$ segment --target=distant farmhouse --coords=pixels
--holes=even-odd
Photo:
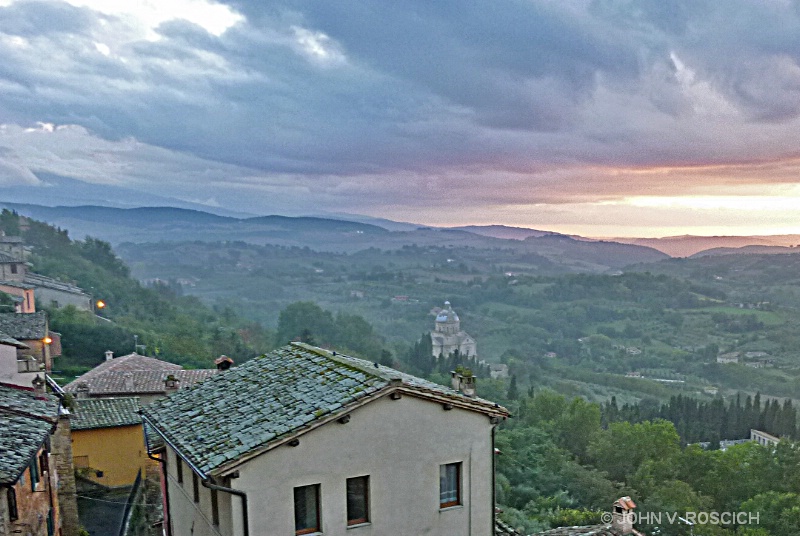
[[[445,308],[438,311],[435,323],[435,330],[431,333],[432,353],[434,357],[446,357],[457,351],[461,356],[475,358],[477,357],[476,341],[460,328],[460,319],[453,309],[449,301],[445,301]]]
[[[444,535],[485,536],[494,531],[493,484],[494,459],[493,428],[509,414],[504,407],[471,395],[474,384],[454,373],[453,390],[381,365],[303,344],[293,343],[142,408],[150,443],[162,458],[167,502],[165,517],[173,536],[316,534],[343,536],[350,534]]]

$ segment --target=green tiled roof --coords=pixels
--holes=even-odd
[[[138,412],[139,408],[139,399],[135,397],[122,397],[118,398],[107,398],[75,399],[70,424],[72,430],[83,430],[123,426],[140,425],[142,421]]]
[[[0,384],[0,456],[0,484],[11,484],[16,482],[53,429],[57,420],[60,405],[57,398],[47,395],[37,395],[32,391]]]
[[[446,400],[477,411],[500,416],[507,415],[507,411],[491,402],[476,398],[469,398],[446,387],[363,360],[342,355],[299,343],[294,343],[213,376],[200,384],[177,392],[142,409],[143,414],[167,440],[179,450],[180,454],[204,474],[254,451],[268,447],[270,443],[313,424],[317,420],[345,412],[356,402],[390,388],[402,388]]]
[[[58,412],[60,404],[58,398],[52,395],[37,395],[30,389],[0,383],[0,410],[27,414],[36,418],[51,419],[54,423],[58,416]]]

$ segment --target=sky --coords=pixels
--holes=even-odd
[[[256,214],[354,213],[431,225],[504,224],[592,236],[644,236],[800,233],[800,0],[403,0],[273,0],[216,2],[205,0],[0,0],[0,201],[5,188],[25,186],[45,205],[49,173],[93,184],[119,186],[212,207]]]

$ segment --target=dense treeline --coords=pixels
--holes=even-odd
[[[637,513],[677,513],[682,516],[687,512],[748,512],[758,521],[739,526],[706,524],[693,526],[693,534],[700,536],[787,536],[800,534],[800,447],[782,440],[777,447],[763,447],[754,442],[739,444],[725,450],[707,450],[695,445],[684,446],[673,422],[658,418],[636,422],[620,421],[621,413],[633,407],[617,409],[616,419],[608,420],[610,403],[602,406],[577,398],[570,399],[545,388],[503,401],[515,412],[515,417],[500,427],[496,443],[501,452],[498,458],[498,501],[503,512],[500,516],[513,526],[523,528],[526,534],[552,527],[599,523],[603,512],[608,512],[614,500],[622,495],[630,495],[638,505]],[[653,517],[637,526],[645,533],[672,536],[690,534],[687,525]],[[689,413],[703,405],[684,397],[664,405],[667,413]],[[661,407],[655,402],[652,412],[661,412]],[[747,407],[737,402],[732,405],[743,410]],[[754,400],[749,407],[755,416]]]
[[[799,439],[797,424],[797,411],[790,398],[781,402],[774,398],[762,404],[760,392],[754,397],[747,395],[743,403],[741,394],[727,404],[722,399],[718,398],[708,402],[680,395],[672,396],[668,402],[660,405],[652,400],[646,400],[636,404],[624,404],[621,408],[617,406],[615,397],[602,406],[603,422],[607,424],[614,422],[641,422],[656,419],[663,419],[672,422],[684,443],[709,442],[716,444],[722,439],[749,439],[751,429],[763,431],[782,438]]]

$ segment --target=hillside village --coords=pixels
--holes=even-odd
[[[178,365],[135,340],[124,353],[108,349],[87,357],[94,365],[71,378],[61,376],[64,349],[81,348],[70,339],[80,333],[104,333],[116,325],[97,304],[100,299],[75,284],[33,272],[31,249],[20,236],[0,236],[2,275],[0,283],[8,310],[0,313],[0,425],[5,430],[0,441],[0,534],[60,535],[113,534],[139,536],[317,534],[405,534],[549,536],[683,534],[689,525],[635,524],[637,513],[673,508],[773,508],[777,515],[766,534],[780,534],[794,522],[789,514],[800,483],[798,478],[775,479],[771,475],[796,473],[797,414],[789,398],[779,405],[778,399],[699,402],[677,397],[659,407],[609,401],[600,405],[529,386],[526,394],[517,381],[518,364],[486,362],[449,301],[432,310],[431,332],[418,341],[405,362],[382,351],[343,352],[327,343],[340,321],[307,304],[283,311],[283,343],[242,358],[204,352]],[[50,316],[60,317],[84,314],[106,330],[57,332],[50,327]],[[765,351],[716,355],[717,363],[738,365],[738,358],[769,360]],[[750,477],[750,487],[723,492],[726,470]],[[700,423],[714,421],[735,438],[720,436],[701,442],[711,428]],[[711,533],[698,526],[695,534],[752,534],[716,525]],[[708,468],[706,476],[682,470],[690,460]],[[636,357],[639,348],[624,345],[616,350]],[[558,361],[558,353],[550,350],[541,358]],[[312,318],[330,323],[319,329]],[[686,502],[669,502],[682,495]]]

